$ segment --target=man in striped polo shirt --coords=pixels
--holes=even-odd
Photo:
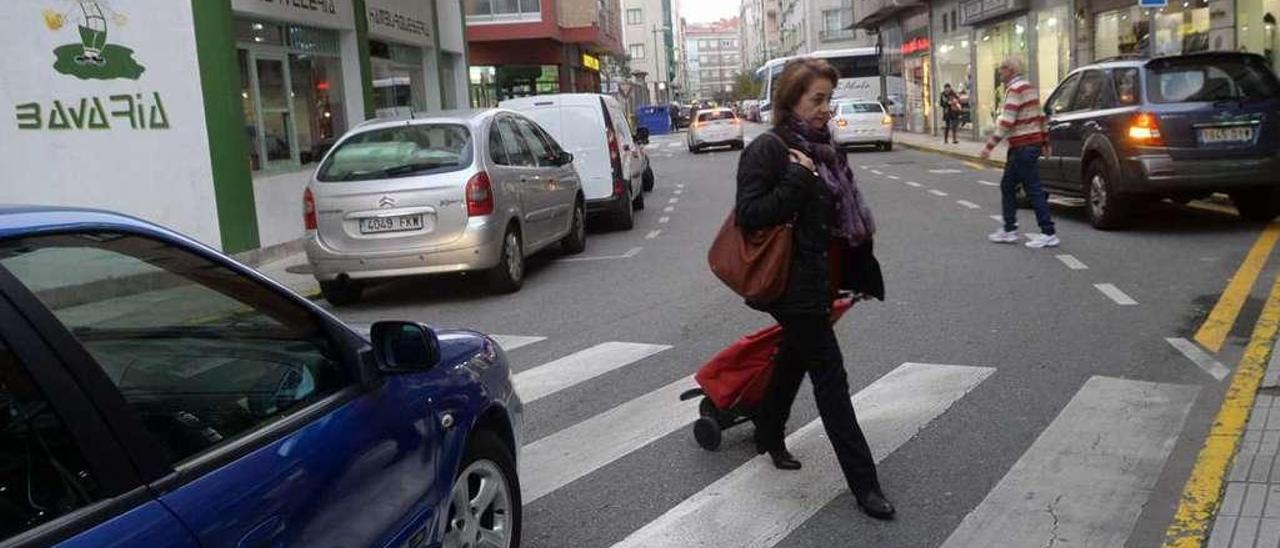
[[[1060,244],[1038,173],[1038,158],[1049,150],[1045,114],[1041,106],[1036,88],[1023,77],[1021,58],[1009,57],[998,66],[998,74],[1006,86],[1006,97],[994,131],[981,154],[982,159],[988,159],[994,147],[1003,139],[1008,138],[1008,154],[1001,185],[1004,227],[989,235],[989,240],[998,243],[1016,243],[1019,239],[1017,233],[1017,187],[1021,184],[1030,200],[1042,233],[1037,235],[1028,235],[1027,248],[1055,247]]]

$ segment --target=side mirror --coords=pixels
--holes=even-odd
[[[566,151],[561,153],[557,158],[558,164],[562,166],[572,164],[574,160],[574,155],[571,153]]]
[[[380,368],[387,372],[410,372],[426,370],[439,364],[441,357],[440,343],[436,333],[429,327],[421,323],[401,321],[382,321],[372,325],[370,333],[375,355]]]
[[[636,130],[636,133],[633,139],[639,144],[649,144],[650,130],[646,127],[641,127]]]

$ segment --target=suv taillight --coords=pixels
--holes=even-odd
[[[305,230],[316,230],[318,226],[316,210],[316,206],[313,194],[311,188],[305,188],[303,199],[304,205],[304,224]]]
[[[482,171],[469,178],[465,189],[468,217],[474,217],[483,216],[492,214],[495,208],[491,181],[486,172]]]
[[[1164,142],[1156,115],[1149,112],[1142,112],[1135,115],[1130,123],[1128,134],[1130,140],[1142,145],[1149,146],[1164,146]]]

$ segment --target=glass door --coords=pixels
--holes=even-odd
[[[250,51],[251,86],[256,90],[253,94],[257,136],[258,157],[265,160],[261,165],[265,169],[296,166],[298,162],[298,146],[294,124],[291,77],[285,55]]]

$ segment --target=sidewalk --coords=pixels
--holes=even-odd
[[[319,297],[319,285],[315,278],[309,274],[310,269],[304,252],[299,251],[277,259],[254,266],[252,268],[303,296],[309,298]]]
[[[938,153],[964,160],[986,165],[993,168],[1002,169],[1004,165],[1007,151],[1004,141],[994,149],[989,160],[983,161],[979,156],[986,143],[962,139],[959,143],[944,143],[941,138],[937,136],[899,131],[895,131],[893,135],[894,145],[930,152]]]
[[[1247,423],[1245,434],[1226,477],[1225,491],[1206,544],[1207,548],[1280,547],[1280,444],[1280,341],[1273,347],[1269,362]]]

